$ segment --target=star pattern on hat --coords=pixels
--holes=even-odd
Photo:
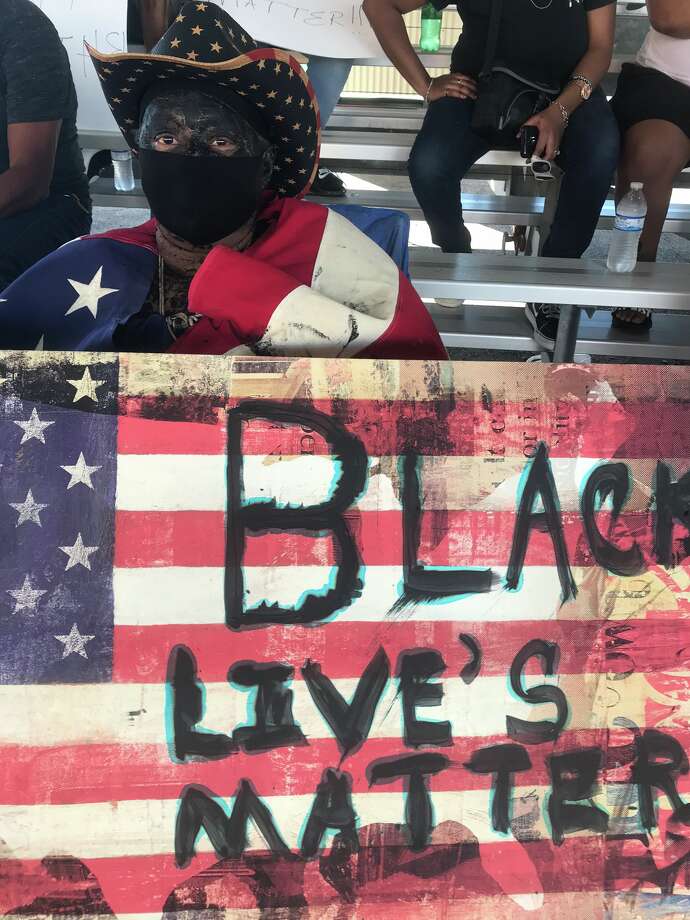
[[[271,48],[259,47],[250,34],[216,3],[188,0],[151,54],[102,54],[90,51],[107,100],[115,118],[130,146],[136,145],[142,97],[153,84],[170,79],[201,80],[237,94],[255,106],[265,122],[267,137],[276,147],[283,168],[270,184],[284,194],[296,195],[302,193],[315,173],[318,144],[318,115],[308,78],[297,61],[286,52]]]

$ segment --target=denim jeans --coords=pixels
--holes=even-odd
[[[314,55],[310,55],[307,71],[318,102],[322,127],[326,126],[339,100],[350,73],[353,63],[353,59],[341,59],[321,57]]]
[[[573,113],[561,143],[561,153],[556,162],[564,171],[559,200],[551,231],[541,253],[546,257],[579,258],[589,246],[617,166],[619,151],[619,134],[615,119],[603,92],[598,90]],[[460,196],[461,181],[473,164],[490,150],[489,145],[470,130],[474,102],[445,98],[431,104],[412,150],[408,165],[412,187],[430,228],[433,241],[446,252],[469,252],[469,237],[463,223]]]
[[[10,217],[0,219],[0,293],[31,266],[66,242],[89,233],[91,226],[91,213],[72,195],[53,195],[33,208]]]

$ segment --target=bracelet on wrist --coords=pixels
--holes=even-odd
[[[424,97],[424,101],[425,105],[429,105],[429,95],[434,83],[434,77],[429,78],[429,83]]]
[[[562,121],[564,128],[568,127],[570,117],[570,113],[563,103],[558,100],[551,104],[559,111]]]

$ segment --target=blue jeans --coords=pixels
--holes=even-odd
[[[559,200],[551,230],[542,252],[545,257],[579,258],[589,246],[618,163],[619,134],[615,118],[603,93],[599,90],[574,112],[563,136],[558,164],[564,171]],[[429,224],[433,241],[445,252],[469,252],[469,235],[464,227],[460,197],[461,181],[474,163],[489,151],[489,145],[470,130],[474,102],[445,98],[431,104],[412,150],[408,165],[412,188]]]
[[[353,59],[343,59],[329,58],[310,55],[307,71],[318,102],[322,128],[326,126],[347,82],[353,63]]]

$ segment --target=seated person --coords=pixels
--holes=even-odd
[[[565,171],[557,210],[541,255],[552,257],[579,258],[590,244],[616,168],[619,144],[617,124],[599,83],[607,73],[612,53],[615,25],[615,0],[504,0],[495,61],[526,80],[554,88],[560,94],[548,108],[525,123],[538,127],[537,156],[556,161]],[[364,0],[364,11],[389,58],[409,84],[429,104],[424,122],[411,152],[409,167],[411,185],[431,230],[432,240],[445,252],[471,252],[471,237],[463,221],[460,193],[462,180],[475,162],[488,152],[490,145],[471,128],[479,75],[486,55],[491,7],[489,0],[455,0],[464,27],[452,55],[451,74],[431,78],[411,43],[402,16],[424,5],[424,0]],[[527,307],[527,317],[533,327],[535,341],[548,350],[554,348],[559,308],[535,303]],[[449,5],[449,0],[432,0],[439,10]]]
[[[37,261],[64,243],[89,231],[91,224],[90,202],[83,161],[78,142],[76,125],[77,99],[67,55],[54,26],[45,14],[30,0],[0,0],[0,291]]]
[[[260,48],[226,12],[212,3],[189,2],[151,54],[91,54],[114,115],[140,161],[143,186],[156,219],[136,228],[72,242],[40,263],[6,290],[0,308],[0,348],[106,350],[224,354],[229,352],[337,357],[446,358],[446,353],[429,314],[409,282],[386,253],[339,214],[295,198],[306,191],[317,168],[319,114],[307,76],[290,55],[275,49]]]
[[[147,50],[151,50],[165,32],[172,21],[180,12],[184,0],[128,0],[128,45],[144,45]]]
[[[319,106],[322,127],[326,126],[339,100],[353,65],[352,59],[331,58],[314,55],[309,55],[309,76]],[[152,48],[174,17],[180,13],[180,0],[129,0],[129,41],[133,44],[144,44],[147,49]],[[346,193],[344,183],[336,174],[325,168],[320,167],[310,189],[312,195],[328,197],[344,197]]]
[[[646,0],[652,26],[637,57],[637,64],[624,64],[612,104],[620,125],[623,142],[622,158],[619,165],[616,200],[623,198],[633,181],[643,181],[648,212],[638,251],[639,261],[655,262],[661,234],[676,178],[686,165],[690,165],[690,0]],[[619,309],[613,312],[613,325],[633,331],[651,327],[651,311]]]

